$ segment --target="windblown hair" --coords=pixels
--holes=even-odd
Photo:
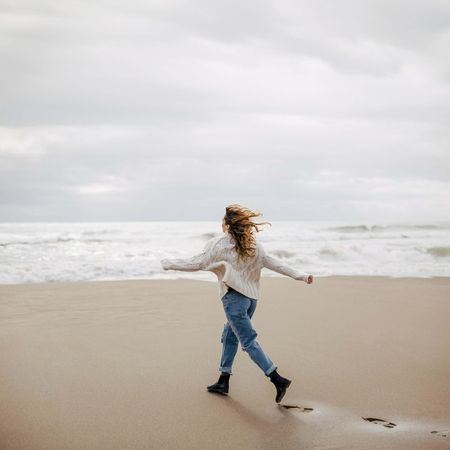
[[[257,210],[251,210],[238,204],[232,204],[226,207],[226,212],[224,218],[225,224],[229,225],[228,231],[235,243],[235,248],[238,255],[238,259],[243,259],[255,256],[256,250],[256,242],[253,233],[253,228],[258,232],[260,231],[258,225],[268,224],[272,226],[272,224],[267,221],[256,223],[251,220],[252,217],[257,217],[263,215]]]

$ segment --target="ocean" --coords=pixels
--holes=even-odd
[[[159,261],[164,258],[188,258],[201,252],[207,240],[222,233],[220,221],[210,222],[154,222],[60,223],[0,223],[0,284],[48,282],[138,279],[164,279],[187,278],[217,282],[216,276],[210,272],[163,271]],[[265,245],[266,252],[292,266],[317,277],[335,275],[371,275],[397,277],[419,277],[450,276],[450,222],[430,223],[354,223],[290,221],[270,221],[273,226],[263,225],[262,230],[254,235]],[[284,276],[264,268],[261,276]]]

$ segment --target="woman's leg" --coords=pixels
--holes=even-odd
[[[226,294],[222,299],[226,316],[230,327],[234,334],[241,344],[242,350],[247,352],[253,361],[259,366],[266,376],[269,376],[271,372],[277,368],[268,355],[265,353],[256,340],[258,334],[254,328],[250,319],[256,308],[256,300],[251,299],[236,291]]]
[[[228,321],[224,326],[224,328],[221,337],[222,349],[222,353],[220,363],[219,371],[232,374],[232,366],[238,347],[238,340],[231,327]]]

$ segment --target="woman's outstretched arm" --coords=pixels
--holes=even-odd
[[[214,245],[217,238],[213,238],[208,241],[203,250],[202,253],[196,255],[190,258],[184,259],[164,259],[160,261],[162,266],[164,270],[195,271],[201,270],[209,264],[213,257]]]
[[[286,264],[280,260],[272,256],[266,254],[265,250],[260,243],[259,246],[262,256],[262,260],[263,266],[278,273],[288,276],[296,280],[299,280],[307,282],[310,275],[302,271],[296,269]]]

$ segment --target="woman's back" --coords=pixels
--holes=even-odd
[[[218,278],[220,299],[226,293],[229,286],[250,298],[257,300],[261,298],[260,284],[261,269],[264,267],[297,280],[307,281],[307,274],[291,267],[278,259],[266,254],[263,246],[255,237],[255,255],[242,258],[238,257],[233,238],[229,233],[225,232],[222,236],[211,238],[207,243],[202,253],[186,260],[179,259],[165,260],[161,261],[164,269],[192,271],[201,270],[214,272]]]

